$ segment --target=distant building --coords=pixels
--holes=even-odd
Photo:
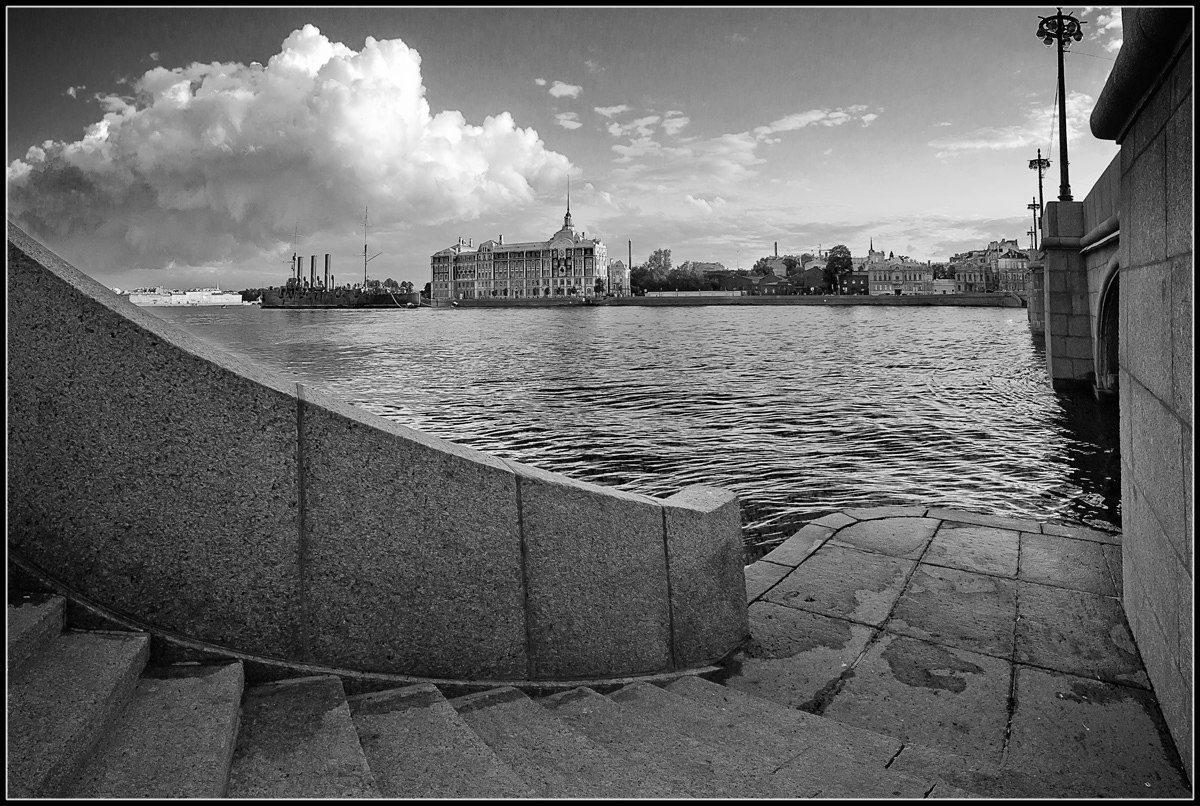
[[[608,269],[608,285],[607,292],[617,296],[627,296],[631,295],[630,279],[630,270],[622,261],[618,260],[610,263]]]
[[[1026,286],[1025,275],[1028,262],[1027,253],[1020,249],[1015,239],[1002,239],[990,242],[987,248],[957,254],[952,257],[951,264],[955,271],[956,292],[961,293],[986,293],[998,291],[1024,291]]]
[[[906,295],[931,293],[933,278],[933,271],[930,264],[916,261],[906,256],[895,257],[891,252],[886,258],[882,250],[874,250],[872,241],[871,249],[863,264],[868,276],[868,290],[871,295]]]
[[[545,242],[503,243],[503,237],[483,242],[477,248],[460,238],[458,243],[431,255],[431,292],[434,299],[585,297],[597,297],[596,280],[609,280],[609,265],[606,247],[601,240],[587,238],[573,229],[568,201],[563,227]]]
[[[999,255],[996,261],[997,290],[1003,292],[1018,292],[1022,293],[1027,292],[1028,254],[1022,250],[1010,249]]]
[[[931,280],[931,293],[936,294],[951,294],[955,293],[955,280],[951,278],[939,278]]]

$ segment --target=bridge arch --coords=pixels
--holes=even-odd
[[[1114,253],[1104,268],[1100,283],[1100,292],[1097,299],[1097,307],[1094,313],[1095,327],[1093,343],[1095,372],[1095,393],[1098,398],[1116,396],[1119,392],[1119,310],[1120,306],[1119,253]]]

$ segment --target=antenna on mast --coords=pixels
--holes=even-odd
[[[364,266],[364,289],[367,285],[367,265],[369,261],[382,254],[382,252],[376,254],[368,258],[367,237],[368,218],[367,216],[368,208],[364,205],[364,246],[363,250]]]

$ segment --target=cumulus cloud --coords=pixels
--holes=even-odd
[[[77,98],[79,91],[86,89],[86,85],[80,85],[78,86],[69,86],[64,92],[64,94],[72,98]]]
[[[617,115],[630,110],[629,106],[623,104],[607,107],[594,107],[595,112],[607,118],[612,118]]]
[[[572,112],[560,113],[556,115],[556,123],[560,126],[566,129],[571,130],[579,128],[583,125],[579,120],[578,115]]]
[[[594,60],[588,58],[584,63],[588,71],[593,74],[598,74],[604,71],[604,67]]]
[[[157,63],[160,59],[160,54],[156,51],[150,53],[149,56],[150,60]]]
[[[172,68],[156,66],[135,81],[132,96],[103,95],[100,118],[76,142],[44,142],[7,167],[9,216],[68,255],[88,254],[90,268],[105,260],[129,267],[160,268],[171,260],[187,265],[258,258],[286,248],[296,221],[327,222],[326,226],[352,232],[369,204],[373,226],[423,226],[470,219],[532,202],[539,190],[557,187],[570,166],[567,157],[547,149],[535,129],[519,127],[507,111],[472,125],[457,111],[432,112],[422,80],[420,55],[400,40],[367,39],[359,52],[327,38],[311,24],[290,34],[267,64],[211,63]]]
[[[1055,103],[1026,109],[1025,121],[1004,127],[982,127],[960,136],[940,138],[929,141],[928,146],[937,149],[935,156],[942,158],[972,152],[1020,149],[1043,144],[1050,138],[1056,136],[1057,128]],[[1078,140],[1084,133],[1083,127],[1089,118],[1094,101],[1089,94],[1070,91],[1067,95],[1067,132],[1069,141]]]
[[[546,86],[547,80],[543,78],[539,77],[534,79],[534,83],[538,86]]]
[[[582,86],[567,84],[561,81],[555,80],[548,91],[549,94],[557,98],[565,97],[576,98],[583,92]]]

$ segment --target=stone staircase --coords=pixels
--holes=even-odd
[[[536,700],[509,686],[447,699],[432,683],[346,697],[338,676],[313,676],[245,687],[241,663],[147,665],[150,639],[145,633],[64,629],[65,601],[59,596],[33,595],[8,603],[8,797],[300,797],[323,798],[408,797],[957,797],[967,793],[946,784],[887,769],[902,747],[898,740],[746,695],[690,675],[661,686],[636,681],[605,695],[583,687]]]

